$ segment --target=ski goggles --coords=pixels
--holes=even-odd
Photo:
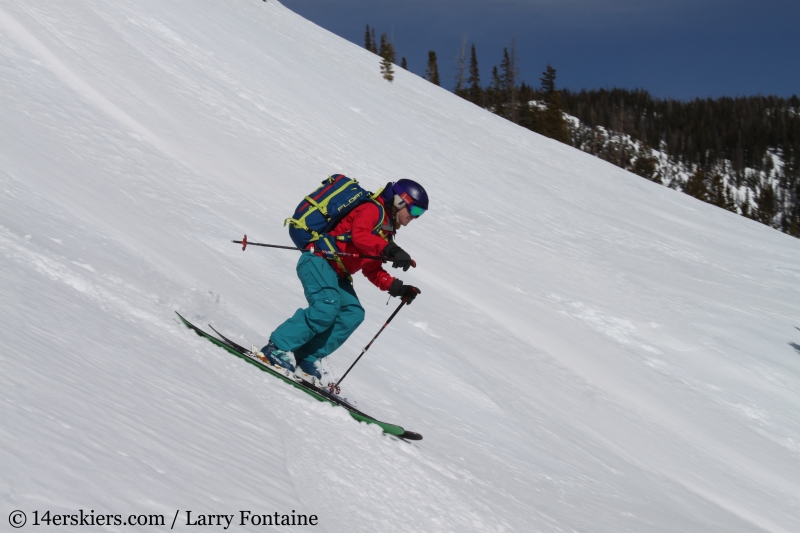
[[[417,218],[426,212],[426,209],[420,206],[413,204],[409,204],[408,207],[409,212],[412,217]]]
[[[408,209],[410,214],[413,218],[417,218],[423,214],[427,209],[416,204],[414,200],[406,193],[402,192],[395,196],[395,207],[402,208],[404,203]],[[400,203],[396,203],[399,201]]]

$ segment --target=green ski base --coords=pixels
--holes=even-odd
[[[242,349],[242,351],[195,326],[176,311],[177,315],[184,325],[203,337],[234,355],[252,364],[261,370],[306,393],[318,400],[345,408],[353,418],[361,422],[378,425],[387,434],[410,440],[421,440],[422,436],[420,434],[404,430],[402,427],[377,420],[362,412],[325,390],[319,389],[308,383],[301,381],[296,381],[274,370],[251,354],[249,351]]]

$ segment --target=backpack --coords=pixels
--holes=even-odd
[[[334,253],[340,251],[333,245],[333,241],[348,241],[352,238],[347,234],[334,237],[328,234],[345,215],[364,202],[372,201],[378,206],[380,213],[378,224],[372,232],[378,234],[381,230],[386,209],[376,200],[381,191],[374,194],[362,188],[357,181],[340,174],[335,174],[322,181],[322,185],[302,200],[292,216],[284,221],[284,226],[289,225],[289,233],[292,240],[298,248],[304,249],[313,241],[316,248]]]

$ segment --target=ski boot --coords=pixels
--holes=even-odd
[[[307,359],[302,359],[297,362],[297,367],[295,370],[295,375],[302,380],[311,384],[318,388],[323,389],[327,387],[321,383],[322,376],[318,369],[318,359],[313,356]]]
[[[284,351],[277,348],[271,340],[267,345],[263,347],[260,351],[255,354],[257,358],[277,369],[283,374],[291,378],[293,373],[295,372],[295,367],[292,362],[289,352]]]

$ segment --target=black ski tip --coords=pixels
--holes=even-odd
[[[404,431],[404,432],[400,437],[400,438],[408,440],[422,440],[423,438],[421,434],[409,431]]]
[[[178,311],[175,311],[175,313],[184,324],[185,325],[193,330],[197,333],[202,336],[202,334],[198,332],[198,328],[181,315]]]

